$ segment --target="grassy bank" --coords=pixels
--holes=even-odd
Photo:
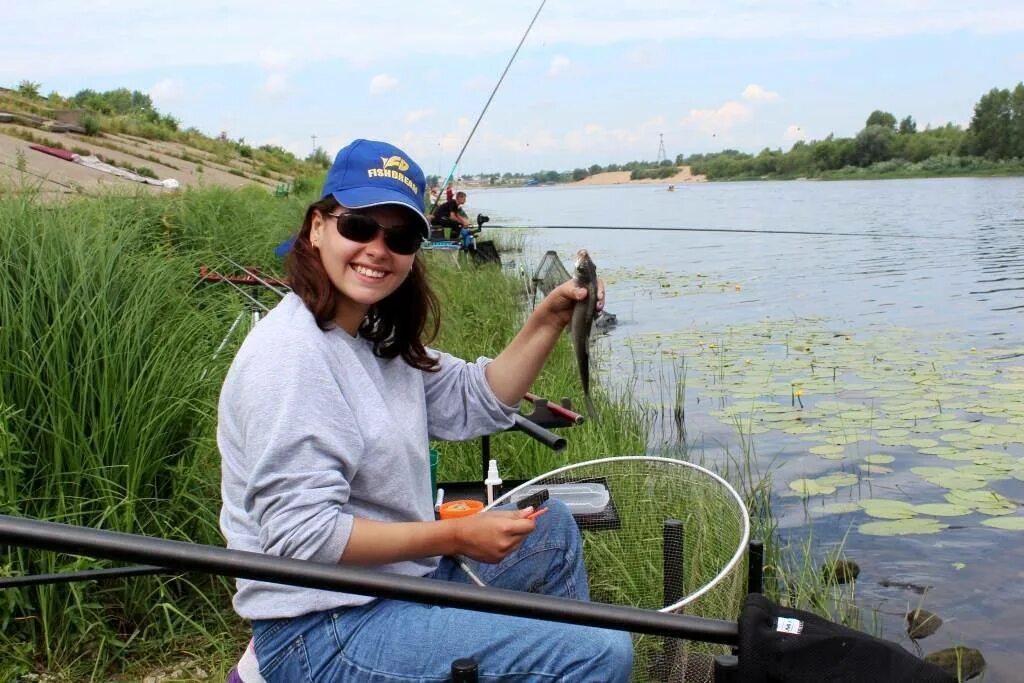
[[[272,273],[281,269],[271,250],[297,226],[308,197],[275,198],[262,191],[205,189],[168,197],[116,196],[43,204],[25,192],[0,200],[0,448],[0,508],[5,513],[221,546],[217,520],[219,504],[218,456],[214,439],[216,397],[240,334],[235,335],[221,354],[213,355],[238,314],[247,311],[246,301],[229,286],[200,284],[197,271],[204,264],[219,272],[237,272],[230,260]],[[200,678],[197,668],[221,679],[249,636],[247,628],[230,610],[231,580],[187,574],[7,590],[0,601],[0,678],[11,681],[29,672],[47,672],[71,680],[138,680],[151,671],[182,669],[176,679]],[[443,303],[444,317],[438,347],[468,359],[496,355],[520,325],[528,304],[522,278],[491,267],[456,266],[446,254],[427,254],[433,281]],[[595,398],[600,419],[566,431],[569,447],[558,454],[515,432],[495,437],[491,446],[506,479],[527,478],[565,464],[609,455],[642,454],[650,450],[655,414],[636,403],[628,383],[615,392],[599,385]],[[109,562],[3,547],[0,572],[13,576],[107,567]],[[766,482],[751,468],[752,453],[743,446],[726,475],[744,491],[755,517],[755,535],[772,541]],[[577,372],[567,339],[562,339],[533,389],[550,398],[580,397]],[[440,481],[479,478],[480,443],[441,443]],[[739,608],[739,590],[706,609],[725,619]],[[657,445],[659,454],[686,457],[686,441]],[[779,575],[778,549],[769,542],[768,564]],[[643,653],[658,651],[659,643],[642,643]],[[263,301],[271,306],[277,298],[264,292]]]

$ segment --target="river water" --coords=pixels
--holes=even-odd
[[[958,644],[981,649],[988,662],[986,681],[1020,680],[1024,662],[1018,641],[1024,630],[1024,532],[1011,527],[1024,522],[1024,266],[1024,178],[967,179],[943,179],[828,182],[799,181],[665,185],[550,187],[472,191],[467,209],[487,213],[494,225],[605,226],[619,230],[531,228],[520,262],[530,268],[550,248],[571,268],[571,254],[586,246],[607,284],[607,309],[618,316],[619,325],[598,341],[602,385],[627,388],[662,417],[674,407],[685,410],[685,440],[695,459],[723,463],[747,451],[772,478],[781,535],[795,544],[812,537],[816,561],[838,546],[863,569],[855,589],[869,628],[913,650],[902,621],[908,607],[925,607],[946,620],[939,632],[918,642],[925,653]],[[929,533],[892,532],[883,525],[895,517],[915,517]],[[651,443],[682,437],[666,418]],[[896,502],[901,511],[867,509],[868,499]],[[931,587],[925,594],[882,583],[887,580]],[[673,228],[661,231],[625,230],[629,227]],[[825,488],[807,489],[812,479]]]

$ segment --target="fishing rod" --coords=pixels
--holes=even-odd
[[[456,169],[467,147],[483,117],[486,112],[524,42],[547,1],[542,0],[538,8],[510,58],[474,124],[457,157],[446,179],[439,189],[435,200],[433,200],[427,213],[432,213],[445,189],[447,188],[453,177]]]
[[[490,225],[489,228],[522,229],[570,230],[644,231],[691,232],[790,235],[835,236],[858,237],[872,237],[894,239],[968,240],[971,240],[967,237],[917,234],[911,233],[905,234],[858,232],[837,232],[798,230],[787,230],[767,229],[763,230],[731,228],[696,228],[674,227],[638,226],[578,226],[556,225],[522,225],[518,226],[502,225]]]

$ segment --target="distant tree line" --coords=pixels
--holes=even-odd
[[[920,130],[911,115],[900,119],[888,111],[876,110],[867,117],[864,127],[853,137],[829,136],[822,140],[796,142],[789,151],[765,148],[755,155],[731,149],[707,154],[677,155],[674,160],[634,161],[624,164],[595,165],[563,172],[544,171],[528,174],[489,174],[491,184],[554,183],[576,181],[598,173],[614,171],[630,171],[632,179],[671,177],[682,166],[690,166],[692,172],[714,179],[792,178],[801,177],[858,177],[878,175],[934,175],[979,172],[1001,172],[1024,173],[1024,85],[1023,81],[1011,90],[995,88],[983,95],[974,107],[974,113],[967,129],[954,124]]]

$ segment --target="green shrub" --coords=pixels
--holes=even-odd
[[[85,131],[85,134],[89,136],[95,136],[101,132],[101,127],[99,119],[95,114],[87,114],[82,117],[80,122],[82,127]]]

